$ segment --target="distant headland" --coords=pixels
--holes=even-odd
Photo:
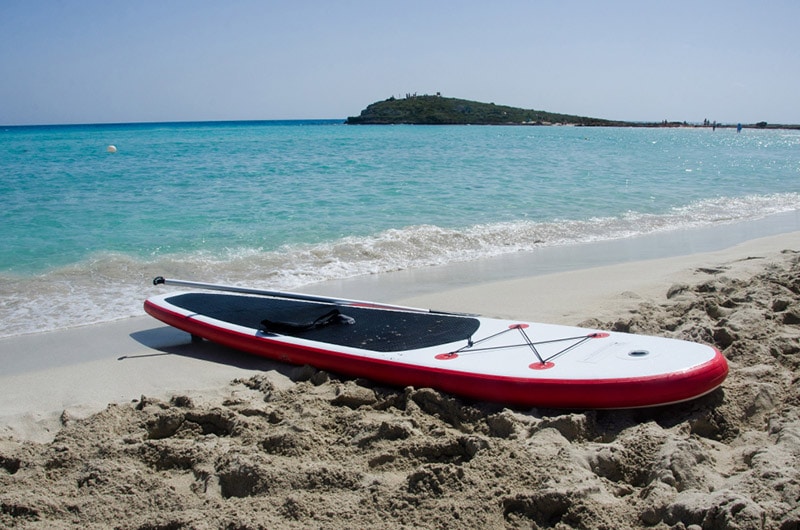
[[[706,120],[699,124],[664,120],[660,122],[634,122],[613,120],[532,110],[455,98],[444,97],[438,93],[434,95],[407,94],[399,98],[393,96],[388,99],[370,104],[358,116],[348,117],[345,123],[353,125],[376,125],[399,124],[432,125],[536,125],[540,126],[553,125],[628,127],[707,127],[712,128],[737,127],[738,124],[720,124]],[[800,125],[776,125],[760,122],[755,124],[741,124],[747,128],[783,128],[800,129]]]

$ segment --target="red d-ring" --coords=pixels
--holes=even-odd
[[[553,362],[548,361],[543,363],[539,362],[533,363],[529,365],[529,369],[530,368],[534,370],[544,370],[549,369],[555,366]]]

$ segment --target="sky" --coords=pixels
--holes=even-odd
[[[433,94],[545,111],[620,120],[740,123],[800,123],[800,1],[794,0],[625,0],[318,0],[0,0],[0,125],[231,120],[335,119],[356,115],[370,103],[411,93]]]

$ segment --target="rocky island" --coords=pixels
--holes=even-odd
[[[526,109],[449,97],[444,97],[438,92],[436,95],[427,95],[408,94],[404,97],[392,97],[369,105],[357,116],[348,117],[344,123],[354,125],[378,125],[401,124],[432,125],[562,125],[585,126],[641,127],[690,127],[727,128],[736,127],[738,124],[720,124],[707,120],[693,125],[685,121],[637,122],[620,121]],[[741,126],[745,128],[766,128],[797,129],[798,125],[777,125],[761,122]]]
[[[531,125],[550,125],[555,124],[597,126],[608,126],[619,125],[623,123],[608,120],[518,108],[455,98],[442,97],[441,95],[419,95],[414,94],[401,98],[390,97],[389,99],[371,104],[364,109],[359,116],[347,117],[346,124],[412,124],[435,125],[439,124],[510,125],[526,124]]]

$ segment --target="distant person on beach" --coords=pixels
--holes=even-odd
[[[740,133],[742,129],[742,125],[743,124],[739,123],[737,125],[737,133]]]

